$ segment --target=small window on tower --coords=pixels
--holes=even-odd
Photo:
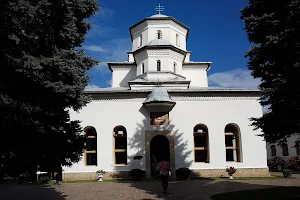
[[[161,71],[161,61],[159,59],[157,62],[157,71]]]
[[[176,34],[176,45],[179,46],[180,46],[180,41],[179,34]]]
[[[139,47],[143,46],[142,45],[142,34],[140,34],[139,39]]]
[[[143,62],[142,64],[142,74],[146,73],[145,72],[145,67]]]
[[[162,32],[163,31],[159,30],[157,32],[157,37],[158,39],[162,39]]]
[[[175,61],[174,64],[174,73],[177,73],[177,69],[176,71],[177,65]]]

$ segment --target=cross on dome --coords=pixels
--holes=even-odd
[[[159,16],[164,9],[164,5],[163,7],[159,2],[159,5],[155,7],[155,10],[158,12]]]

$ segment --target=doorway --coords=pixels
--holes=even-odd
[[[151,172],[151,177],[155,177],[159,175],[159,170],[158,172],[157,167],[158,163],[164,159],[166,161],[170,163],[170,145],[169,141],[167,137],[163,135],[157,135],[153,137],[150,143],[150,154]]]

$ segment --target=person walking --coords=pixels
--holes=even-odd
[[[160,172],[160,176],[162,185],[164,192],[165,195],[166,193],[168,188],[169,174],[170,169],[169,164],[169,162],[168,162],[163,159],[158,165],[158,168]]]

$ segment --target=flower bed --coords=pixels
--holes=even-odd
[[[291,158],[287,160],[286,164],[286,168],[292,170],[296,171],[300,171],[300,156],[294,156],[296,157],[291,157]]]
[[[279,165],[280,166],[281,166],[282,169],[285,167],[286,163],[284,159],[280,157],[275,156],[275,157],[270,158],[267,163],[269,168],[273,170],[277,170]]]

